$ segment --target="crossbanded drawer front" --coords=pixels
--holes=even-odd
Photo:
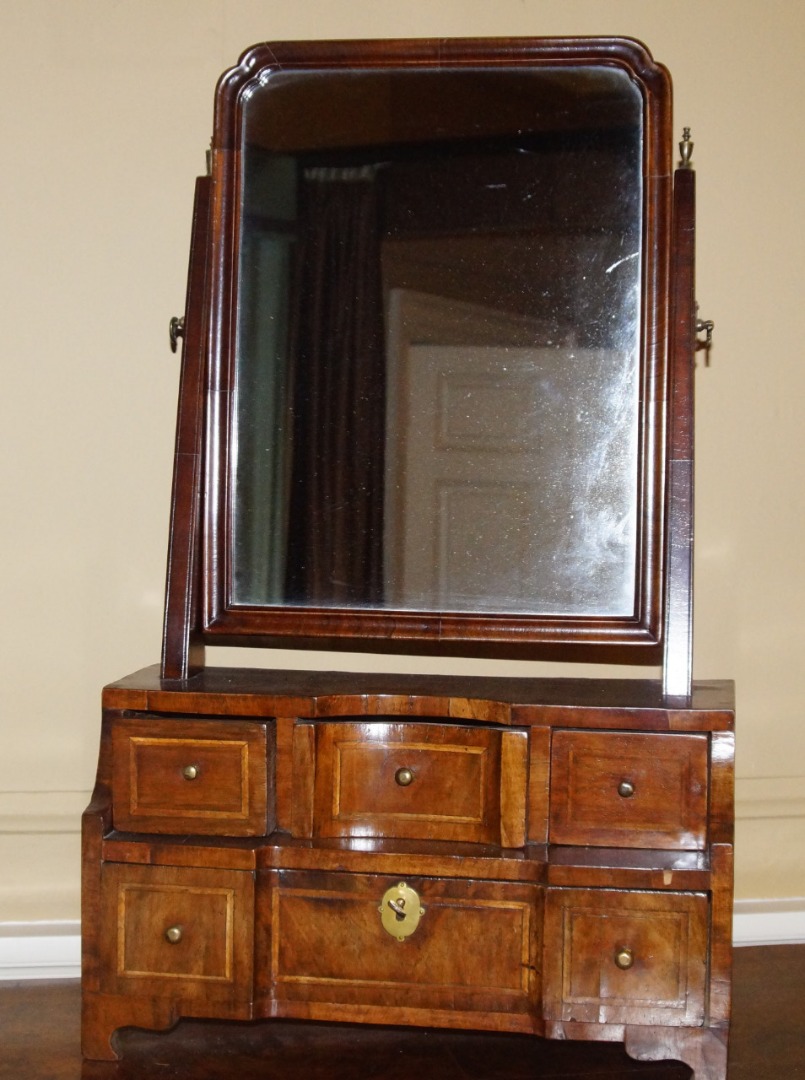
[[[527,740],[525,732],[429,723],[370,722],[317,723],[313,833],[323,837],[380,837],[466,841],[520,846],[524,843]]]
[[[704,1012],[708,924],[708,900],[705,894],[572,889],[550,889],[546,898],[544,970],[546,1019],[587,1023],[625,1023],[647,1025],[697,1025],[703,1022]]]
[[[266,834],[273,826],[269,796],[269,737],[266,723],[140,719],[117,720],[113,729],[113,825],[119,830],[162,834],[193,833],[205,835],[253,836]]]
[[[550,791],[550,840],[551,844],[701,850],[706,842],[708,775],[708,736],[694,734],[632,733],[562,730],[554,732],[552,740]]]
[[[538,955],[542,894],[532,885],[415,878],[404,882],[394,877],[289,871],[277,873],[271,896],[271,980],[278,1000],[362,1006],[381,1006],[389,1010],[389,1022],[399,1022],[394,1010],[443,1009],[531,1015],[538,999]],[[415,895],[418,913],[411,935],[397,939],[394,920],[383,927],[383,906],[402,887]]]
[[[106,864],[103,868],[104,895],[102,948],[107,952],[104,967],[111,991],[128,994],[150,993],[179,995],[184,999],[234,1000],[251,996],[252,959],[251,946],[254,900],[253,876],[248,872],[193,868]]]

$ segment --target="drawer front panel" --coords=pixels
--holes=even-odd
[[[113,727],[113,765],[114,775],[113,820],[117,829],[165,834],[178,833],[243,836],[262,835],[270,830],[268,790],[268,725],[257,723],[158,720],[118,720]]]
[[[556,731],[551,744],[550,843],[566,845],[620,846],[634,848],[702,849],[706,841],[708,759],[708,736],[576,731]]]
[[[320,723],[316,729],[316,770],[313,825],[314,835],[329,837],[356,836],[451,840],[518,845],[524,842],[527,737],[524,732],[435,724],[379,722],[355,723]],[[507,763],[506,776],[502,775],[501,758]],[[507,798],[500,798],[503,784]]]
[[[248,999],[251,989],[251,944],[254,904],[252,875],[246,872],[112,864],[104,865],[104,898],[102,947],[109,952],[104,967],[114,993],[172,993],[187,998]]]
[[[703,1021],[708,927],[708,898],[703,894],[667,893],[636,893],[601,890],[549,890],[546,900],[545,937],[545,1006],[547,1019],[593,1023],[697,1025]]]
[[[537,963],[541,895],[534,886],[425,879],[399,880],[377,876],[278,872],[271,896],[272,981],[278,1000],[377,1006],[398,1012],[397,1023],[406,1010],[429,1009],[530,1013],[538,996]],[[400,883],[415,891],[422,913],[414,930],[401,940],[382,925],[383,898],[390,904]]]

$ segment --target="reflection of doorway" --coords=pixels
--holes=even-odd
[[[549,329],[470,305],[398,290],[392,293],[389,316],[388,427],[385,514],[386,604],[392,607],[463,611],[488,609],[554,614],[625,614],[634,608],[637,405],[634,373],[622,353],[552,345]]]

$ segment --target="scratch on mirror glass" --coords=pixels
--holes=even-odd
[[[609,274],[620,265],[638,257],[639,252],[635,252],[618,260],[605,269],[605,273]]]

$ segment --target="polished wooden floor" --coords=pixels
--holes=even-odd
[[[182,1022],[171,1032],[159,1035],[132,1031],[121,1033],[119,1045],[123,1055],[119,1063],[81,1063],[79,1052],[79,983],[65,981],[48,983],[0,983],[0,1079],[7,1080],[139,1080],[158,1077],[173,1080],[286,1080],[504,1080],[593,1080],[622,1077],[626,1080],[681,1080],[691,1075],[688,1067],[671,1063],[640,1064],[628,1058],[619,1045],[552,1043],[526,1037],[281,1022],[242,1024]],[[767,1080],[805,1078],[805,945],[736,949],[733,1035],[728,1080]]]

